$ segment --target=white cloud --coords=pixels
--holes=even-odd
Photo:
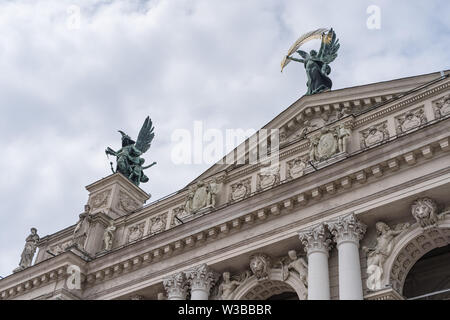
[[[294,40],[302,33],[318,27],[334,26],[341,43],[339,57],[331,66],[334,89],[448,69],[450,46],[448,38],[450,23],[441,12],[448,12],[449,6],[446,1],[427,2],[415,1],[319,1],[311,2],[267,0],[227,1],[194,0],[174,1],[76,1],[81,10],[80,29],[67,29],[68,8],[74,2],[58,0],[32,1],[3,1],[0,5],[0,131],[2,138],[0,185],[2,223],[0,227],[0,275],[5,276],[17,265],[29,227],[35,226],[42,237],[74,223],[88,198],[84,186],[110,174],[109,164],[104,153],[105,146],[118,147],[120,142],[119,128],[135,137],[144,119],[149,114],[156,125],[156,138],[146,158],[146,162],[157,161],[158,165],[148,170],[150,182],[142,186],[154,200],[177,190],[201,173],[208,165],[175,165],[170,161],[172,131],[179,128],[192,129],[194,119],[205,121],[205,128],[259,128],[301,96],[306,90],[306,79],[302,64],[293,64],[280,74],[280,60]],[[381,30],[367,30],[366,25],[366,7],[372,4],[380,5],[382,18]]]

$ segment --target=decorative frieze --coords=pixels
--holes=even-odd
[[[140,207],[139,203],[123,191],[120,191],[119,193],[117,205],[117,209],[129,213],[133,211],[138,209]]]
[[[141,223],[131,226],[128,228],[127,237],[127,243],[133,242],[139,240],[143,237],[144,232],[145,222],[141,222]]]
[[[209,182],[205,182],[201,180],[194,185],[190,186],[188,193],[186,197],[185,204],[184,208],[187,213],[194,213],[202,209],[209,208],[214,208],[216,205],[216,196],[220,189],[216,179],[213,179]]]
[[[168,213],[164,213],[151,218],[150,220],[150,224],[148,230],[148,234],[151,235],[156,234],[165,230],[166,228],[167,219]]]
[[[366,129],[359,132],[360,136],[360,146],[362,149],[367,148],[380,143],[389,139],[389,134],[387,126],[387,121],[377,124],[373,125],[370,127]]]
[[[111,189],[107,189],[107,190],[101,192],[97,194],[92,196],[90,200],[90,206],[92,209],[93,210],[100,208],[101,208],[107,205],[109,197],[111,193]]]
[[[428,122],[424,110],[424,106],[411,110],[409,110],[405,113],[399,116],[395,117],[396,125],[396,130],[397,134],[401,134],[424,125]]]
[[[277,164],[276,166],[272,166],[262,167],[257,175],[257,189],[258,191],[266,189],[274,186],[278,184],[280,180],[279,170],[279,166]]]
[[[298,157],[287,162],[286,165],[286,176],[287,180],[295,179],[300,177],[304,175],[304,172],[307,165],[307,157],[303,156],[302,157]]]
[[[446,95],[437,101],[433,102],[433,109],[435,117],[435,119],[439,119],[446,116],[450,115],[450,95]]]
[[[244,199],[250,195],[251,193],[251,177],[248,177],[248,178],[241,180],[236,183],[232,184],[231,187],[230,200],[232,201],[236,201]]]

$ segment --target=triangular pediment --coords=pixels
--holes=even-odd
[[[364,85],[329,91],[309,96],[304,95],[283,111],[259,130],[255,135],[258,135],[261,130],[279,129],[280,139],[280,150],[294,142],[306,138],[306,134],[317,130],[349,116],[354,116],[378,108],[402,98],[411,91],[421,87],[440,77],[440,72],[427,74]],[[259,147],[249,143],[250,138],[243,142],[220,161],[219,161],[187,185],[190,185],[198,181],[207,179],[220,173],[226,173],[237,167],[252,166],[248,162],[248,154]],[[239,159],[238,150],[243,150],[245,144],[246,160],[244,164],[230,163],[225,159],[231,159],[233,154],[235,159]]]

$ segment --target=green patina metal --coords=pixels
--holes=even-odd
[[[108,155],[116,156],[116,171],[112,167],[112,161],[111,166],[113,172],[120,172],[137,186],[141,183],[149,182],[149,178],[144,174],[143,170],[147,169],[156,164],[156,161],[147,166],[143,166],[145,160],[140,156],[143,154],[149,149],[154,136],[154,127],[150,118],[147,116],[140,131],[136,142],[129,136],[119,129],[122,136],[122,149],[115,151],[109,147],[104,151]]]
[[[290,56],[286,56],[286,59],[302,63],[304,64],[307,76],[307,91],[306,95],[310,95],[330,90],[332,86],[332,81],[328,76],[331,71],[330,63],[334,61],[337,56],[337,52],[340,46],[336,37],[336,35],[332,28],[331,28],[327,34],[323,33],[321,45],[319,52],[315,50],[311,50],[309,54],[307,52],[300,50],[295,51],[304,59],[294,58]]]

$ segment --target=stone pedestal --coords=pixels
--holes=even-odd
[[[339,296],[340,300],[363,300],[363,295],[360,264],[359,249],[359,243],[366,231],[366,226],[357,220],[354,214],[352,214],[339,218],[336,222],[332,222],[328,224],[330,230],[333,235],[336,242],[339,256],[338,259],[339,267]]]
[[[329,253],[331,240],[326,237],[324,223],[312,229],[301,233],[300,232],[299,237],[303,244],[308,256],[308,300],[330,300],[330,295],[329,273],[328,264],[328,255]]]
[[[103,212],[108,216],[114,219],[132,212],[143,207],[144,204],[151,196],[134,184],[120,173],[116,173],[87,186],[86,187],[89,193],[88,204],[90,208],[89,214],[94,215],[99,212]]]

